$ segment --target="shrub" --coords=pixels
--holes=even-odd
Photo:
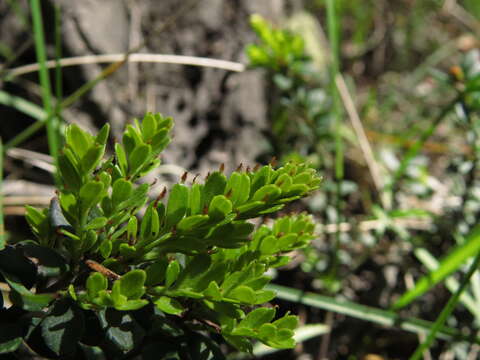
[[[108,358],[156,358],[168,356],[199,359],[222,358],[218,345],[223,339],[241,351],[251,351],[253,338],[278,349],[294,347],[293,333],[298,318],[288,313],[279,318],[275,307],[261,306],[276,296],[264,287],[271,280],[264,272],[290,262],[286,252],[306,246],[313,237],[314,226],[310,216],[301,214],[277,218],[271,226],[262,225],[257,228],[247,220],[278,211],[288,203],[307,195],[318,187],[320,180],[312,169],[302,164],[289,163],[277,169],[270,165],[243,170],[241,165],[227,177],[222,168],[206,176],[203,185],[194,178],[190,186],[186,186],[187,174],[171,188],[165,202],[166,189],[155,199],[149,200],[148,194],[152,184],[136,182],[160,164],[159,155],[169,142],[173,119],[156,114],[147,114],[142,121],[127,126],[121,143],[115,143],[114,155],[104,158],[109,129],[106,124],[95,137],[72,124],[66,130],[65,145],[58,159],[60,186],[48,209],[40,210],[27,206],[26,217],[36,238],[5,247],[0,253],[0,281],[8,283],[12,307],[6,308],[0,302],[0,353],[18,351],[24,343],[38,354],[50,358],[89,358],[101,356]],[[137,216],[142,209],[146,209],[141,220]]]

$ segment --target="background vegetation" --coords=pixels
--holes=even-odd
[[[150,22],[148,9],[143,12],[140,41],[129,43],[122,53],[157,52],[215,57],[237,61],[227,70],[211,70],[220,73],[240,72],[248,92],[257,94],[263,104],[265,127],[256,129],[246,114],[229,128],[225,123],[242,96],[239,77],[218,76],[219,87],[205,86],[209,93],[218,92],[218,97],[207,98],[201,90],[185,92],[183,107],[196,106],[207,109],[188,119],[183,126],[193,128],[204,119],[208,119],[207,135],[177,156],[167,154],[165,163],[203,174],[218,167],[220,153],[228,147],[221,139],[248,132],[252,128],[263,137],[249,146],[258,150],[255,154],[239,151],[239,144],[229,140],[238,153],[226,159],[227,170],[234,170],[241,162],[254,168],[255,162],[266,163],[275,155],[281,165],[290,159],[305,160],[324,177],[319,191],[312,197],[292,205],[286,212],[310,211],[318,224],[312,247],[292,253],[293,260],[288,267],[271,273],[279,299],[271,302],[300,315],[300,334],[305,340],[293,350],[268,354],[268,350],[256,347],[257,355],[267,358],[396,359],[416,358],[447,359],[476,359],[480,349],[477,335],[480,316],[480,276],[477,269],[480,244],[477,222],[480,203],[478,172],[480,137],[480,57],[478,38],[480,31],[480,4],[474,0],[370,1],[314,0],[282,4],[282,11],[251,17],[253,9],[236,1],[238,24],[220,22],[219,28],[237,26],[243,30],[228,41],[236,43],[240,51],[225,54],[214,30],[190,52],[180,53],[173,48],[155,48],[152,37],[166,33],[183,35],[175,40],[178,44],[188,41],[185,19],[201,18],[201,9],[221,9],[221,16],[229,17],[230,6],[189,2],[177,9],[166,5],[160,26]],[[96,91],[104,85],[115,93],[129,91],[116,86],[123,76],[128,81],[134,69],[120,58],[86,76],[57,63],[48,71],[46,59],[59,59],[73,52],[65,25],[69,18],[69,6],[58,2],[20,1],[10,0],[3,4],[0,52],[2,58],[0,100],[3,163],[5,232],[0,234],[10,243],[30,237],[22,217],[24,204],[46,205],[56,180],[52,170],[57,158],[65,122],[82,122],[86,114],[95,119],[84,124],[98,129],[110,119],[115,137],[125,121],[97,117],[114,113],[102,110],[95,101]],[[146,110],[126,96],[114,100],[110,107],[138,117]],[[148,78],[137,78],[137,95],[147,106],[149,80],[155,82],[151,68],[138,67]],[[155,175],[166,185],[184,171],[168,165]],[[199,73],[189,65],[186,86],[195,89],[209,73]],[[22,72],[21,64],[38,63],[38,74]],[[157,100],[157,109],[171,116],[165,103]],[[191,152],[210,159],[206,164],[192,158]],[[37,198],[25,196],[27,180]],[[167,93],[178,91],[173,83],[165,83]],[[203,95],[210,104],[191,105]],[[135,7],[129,7],[129,20],[133,20]],[[218,100],[228,96],[233,100],[225,104]],[[13,42],[4,29],[12,28]],[[175,111],[182,113],[181,103],[176,103]],[[189,22],[200,29],[205,23]],[[233,357],[242,356],[224,348]],[[86,52],[96,54],[94,45]],[[175,135],[182,142],[181,131]]]

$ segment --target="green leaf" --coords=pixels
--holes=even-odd
[[[169,314],[175,315],[179,315],[185,310],[181,304],[176,300],[172,298],[166,296],[162,296],[159,298],[154,302],[157,308],[162,311]]]
[[[21,250],[8,245],[4,249],[0,251],[0,271],[11,275],[16,279],[14,280],[27,288],[31,288],[35,285],[37,276],[37,269],[33,262],[24,255]]]
[[[121,209],[129,208],[140,207],[144,205],[147,200],[147,193],[149,188],[148,184],[144,183],[137,187],[133,192],[129,198],[118,205],[118,210],[123,210]]]
[[[139,324],[132,315],[128,313],[116,311],[113,308],[98,312],[98,316],[102,327],[106,333],[107,344],[112,345],[117,348],[123,353],[127,353],[141,344],[146,334],[144,329]]]
[[[80,190],[80,202],[82,206],[82,211],[85,213],[91,208],[97,204],[101,199],[103,195],[104,186],[102,182],[96,181],[91,181],[82,186]]]
[[[294,339],[297,344],[310,339],[330,332],[330,328],[323,324],[313,324],[311,325],[305,325],[299,328],[295,332]],[[257,343],[253,349],[253,353],[255,356],[260,358],[268,354],[279,351],[275,348],[269,347],[261,343]],[[275,326],[272,327],[275,331],[273,334],[271,329],[267,328],[273,325],[268,324],[264,324],[259,330],[259,337],[264,339],[269,338],[273,338],[276,336],[276,332]]]
[[[95,139],[95,142],[98,144],[105,145],[108,139],[109,132],[110,128],[110,124],[106,123],[105,124],[101,129],[97,135]]]
[[[232,203],[223,195],[215,195],[209,205],[208,212],[209,217],[214,220],[221,220],[225,218],[232,210]]]
[[[138,221],[136,216],[134,215],[132,215],[129,220],[127,226],[127,236],[129,240],[131,239],[135,240],[137,235],[138,227]]]
[[[256,297],[255,293],[252,288],[248,287],[249,286],[240,285],[229,292],[227,297],[230,298],[235,299],[243,303],[249,304],[253,304],[252,305],[256,303]]]
[[[224,174],[220,172],[216,171],[209,175],[205,183],[202,194],[202,207],[209,204],[214,196],[223,194],[226,186],[226,178]]]
[[[140,269],[136,269],[130,271],[124,275],[118,280],[115,282],[120,282],[120,290],[121,294],[125,296],[128,299],[139,299],[145,292],[145,288],[144,286],[146,278],[146,272]]]
[[[180,231],[187,232],[195,230],[195,228],[198,228],[206,224],[209,220],[209,216],[207,215],[194,215],[183,218],[177,225],[177,231]]]
[[[113,283],[112,290],[110,294],[111,299],[113,302],[114,306],[118,311],[118,308],[126,304],[127,300],[128,300],[126,296],[122,295],[121,290],[121,284],[118,280]]]
[[[140,237],[142,239],[146,239],[159,233],[159,216],[155,208],[155,204],[153,201],[148,207],[143,218],[141,222]]]
[[[78,191],[81,187],[82,183],[81,177],[77,168],[67,156],[61,153],[58,158],[58,168],[60,172],[62,181],[66,189],[69,189],[74,191]]]
[[[263,201],[255,201],[253,202],[249,202],[245,204],[240,206],[236,209],[239,214],[254,213],[252,212],[258,211],[264,208],[265,208],[265,202]]]
[[[202,275],[208,270],[211,264],[211,257],[206,254],[199,254],[192,258],[180,274],[175,284],[175,288],[194,288],[196,283],[200,280]]]
[[[258,329],[262,325],[271,321],[274,317],[276,312],[274,308],[261,307],[254,310],[247,314],[247,315],[238,325],[238,327],[242,327],[254,329]]]
[[[151,141],[152,148],[154,153],[158,154],[165,149],[165,147],[169,144],[170,140],[168,136],[168,131],[170,131],[166,129],[162,129],[154,135]]]
[[[197,184],[193,184],[191,187],[189,197],[189,205],[188,207],[189,211],[186,215],[196,215],[201,213],[203,209],[202,208],[202,197],[203,185]]]
[[[254,174],[253,178],[251,182],[250,196],[254,196],[252,195],[255,194],[257,190],[266,185],[269,184],[270,180],[271,174],[273,170],[270,165],[266,165],[268,166],[264,166]]]
[[[111,240],[107,238],[101,243],[99,249],[100,253],[104,259],[107,259],[110,255],[112,251],[112,242]]]
[[[174,260],[168,264],[165,277],[165,285],[167,288],[171,286],[177,279],[180,272],[180,265],[178,261]]]
[[[157,124],[153,114],[149,113],[147,113],[144,117],[142,121],[142,132],[143,138],[146,143],[148,141],[155,135]]]
[[[250,193],[250,178],[247,174],[235,172],[233,172],[228,180],[225,191],[225,195],[231,193],[229,198],[234,206],[238,206],[244,204],[248,200]]]
[[[104,154],[105,148],[103,145],[95,145],[90,148],[82,158],[80,162],[80,167],[82,170],[83,175],[90,174],[98,165],[102,158]]]
[[[145,271],[146,271],[146,281],[145,285],[147,286],[151,286],[159,284],[164,281],[167,267],[169,262],[165,259],[160,259],[148,266]]]
[[[84,229],[86,231],[90,230],[94,230],[99,229],[107,225],[108,219],[105,217],[96,217],[88,223]]]
[[[165,225],[165,229],[170,229],[174,225],[175,225],[182,219],[186,212],[188,204],[188,198],[189,192],[187,187],[183,185],[179,184],[175,184],[171,190],[167,205]]]
[[[46,277],[58,276],[63,274],[68,271],[69,267],[65,259],[57,252],[53,249],[45,247],[33,243],[22,245],[21,249],[26,256],[30,259],[34,259],[37,267],[37,271],[39,275]]]
[[[82,310],[77,307],[75,303],[68,299],[63,299],[55,302],[51,311],[44,319],[41,323],[41,330],[43,339],[48,348],[53,351],[57,356],[68,357],[72,356],[75,352],[77,344],[82,336],[85,329],[84,316]]]
[[[12,303],[20,307],[25,310],[30,311],[39,311],[46,307],[54,298],[54,294],[35,294],[31,292],[21,284],[15,276],[0,271],[3,276],[12,290],[10,294],[10,299]]]
[[[480,226],[476,226],[466,238],[464,243],[455,247],[454,249],[448,252],[448,255],[441,260],[438,268],[416,282],[415,287],[404,294],[397,300],[393,306],[394,309],[399,309],[409,304],[414,300],[432,288],[437,284],[445,279],[464,265],[467,261],[467,260],[480,251]]]
[[[263,304],[272,300],[276,297],[276,293],[274,291],[268,290],[257,290],[255,293],[256,299],[255,304]]]
[[[135,148],[129,156],[129,174],[132,175],[137,173],[143,165],[149,161],[150,157],[151,149],[151,145],[140,145]]]
[[[275,185],[271,184],[262,187],[258,189],[255,193],[252,198],[252,201],[259,201],[272,202],[281,196],[281,191],[279,187]]]
[[[277,186],[281,189],[282,192],[284,192],[289,189],[293,182],[291,176],[287,175],[289,174],[283,173],[285,174],[282,174],[276,179],[275,184]]]
[[[75,231],[64,215],[58,199],[59,198],[55,197],[51,199],[49,210],[49,216],[52,227],[56,230],[60,229],[64,229],[70,232]],[[64,197],[65,202],[69,197]]]
[[[118,209],[120,204],[128,199],[131,195],[133,191],[133,185],[130,181],[120,178],[113,183],[112,190],[112,195],[111,197],[112,201],[112,205],[114,209]]]
[[[263,323],[258,329],[258,338],[261,339],[271,339],[276,337],[277,333],[277,329],[273,324],[269,323]]]
[[[273,326],[274,325],[279,329],[286,328],[292,330],[296,329],[298,325],[298,317],[293,315],[287,315],[273,322]]]
[[[128,166],[127,157],[125,151],[123,147],[120,143],[116,143],[115,146],[115,151],[116,157],[118,164],[120,167],[123,176],[127,176],[128,172]]]
[[[98,272],[92,272],[87,279],[86,284],[87,296],[88,294],[89,299],[93,299],[98,296],[98,293],[102,290],[106,290],[108,286],[108,281],[106,277],[100,273]]]
[[[213,301],[221,301],[223,297],[222,296],[220,289],[218,285],[215,281],[211,281],[206,290],[204,290],[203,294],[208,298]]]
[[[303,184],[295,184],[291,186],[282,194],[282,197],[287,197],[302,196],[306,194],[309,190],[309,188],[307,185]]]
[[[71,147],[73,151],[78,157],[79,160],[85,155],[88,150],[93,144],[93,137],[89,134],[81,129],[75,124],[71,124],[73,125],[68,126],[66,130],[66,143]]]
[[[149,302],[148,300],[140,299],[135,299],[133,300],[129,300],[122,304],[117,305],[116,304],[115,309],[122,311],[130,311],[137,310],[147,305]]]
[[[119,247],[119,251],[120,255],[121,256],[125,259],[130,259],[135,257],[137,253],[137,250],[135,246],[130,245],[126,243],[121,243]]]

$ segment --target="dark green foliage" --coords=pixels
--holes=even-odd
[[[144,358],[171,356],[182,358],[182,354],[198,354],[200,359],[223,358],[215,342],[201,333],[209,332],[221,335],[230,344],[243,351],[251,351],[253,338],[277,349],[294,347],[293,332],[297,319],[291,315],[279,317],[273,308],[254,307],[274,299],[276,293],[264,289],[271,279],[264,273],[270,268],[286,264],[290,258],[281,254],[307,245],[313,237],[314,227],[310,217],[302,214],[278,218],[271,227],[264,225],[257,229],[246,220],[281,209],[286,203],[307,195],[318,187],[320,180],[309,166],[290,163],[275,170],[270,164],[253,171],[236,171],[227,176],[220,171],[209,174],[203,184],[175,184],[164,204],[160,198],[148,201],[149,184],[136,185],[135,181],[159,164],[158,155],[168,143],[173,120],[148,113],[142,122],[127,126],[122,142],[115,145],[114,156],[104,159],[108,128],[104,127],[96,137],[73,125],[67,128],[65,146],[59,163],[63,184],[47,212],[27,207],[27,219],[37,239],[9,246],[0,252],[0,272],[10,287],[12,309],[18,309],[19,327],[14,331],[0,334],[0,352],[14,352],[23,340],[42,356],[50,358],[93,357],[119,358],[141,353]],[[6,317],[0,319],[0,328],[15,322]],[[140,221],[136,215],[146,205],[144,217]],[[158,348],[159,338],[168,344]],[[99,335],[92,338],[91,328]]]

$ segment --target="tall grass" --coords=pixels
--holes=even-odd
[[[344,176],[344,155],[342,133],[342,110],[339,93],[335,80],[340,72],[339,36],[339,27],[338,14],[336,8],[335,0],[326,0],[327,12],[327,19],[328,35],[331,55],[330,72],[330,82],[332,97],[332,106],[331,113],[334,120],[335,146],[335,169],[336,191],[336,201],[335,201],[337,225],[341,223],[342,219],[341,215],[342,211],[342,184]],[[336,232],[335,237],[335,245],[333,251],[333,264],[331,270],[331,277],[335,280],[338,266],[338,251],[340,240],[340,232]]]
[[[40,0],[30,0],[30,6],[32,14],[33,33],[37,59],[40,67],[39,72],[39,76],[42,93],[43,106],[48,116],[46,120],[47,136],[50,154],[53,158],[55,164],[57,164],[58,154],[60,145],[59,120],[54,111],[50,80],[48,69],[46,65],[47,57],[46,49]]]

